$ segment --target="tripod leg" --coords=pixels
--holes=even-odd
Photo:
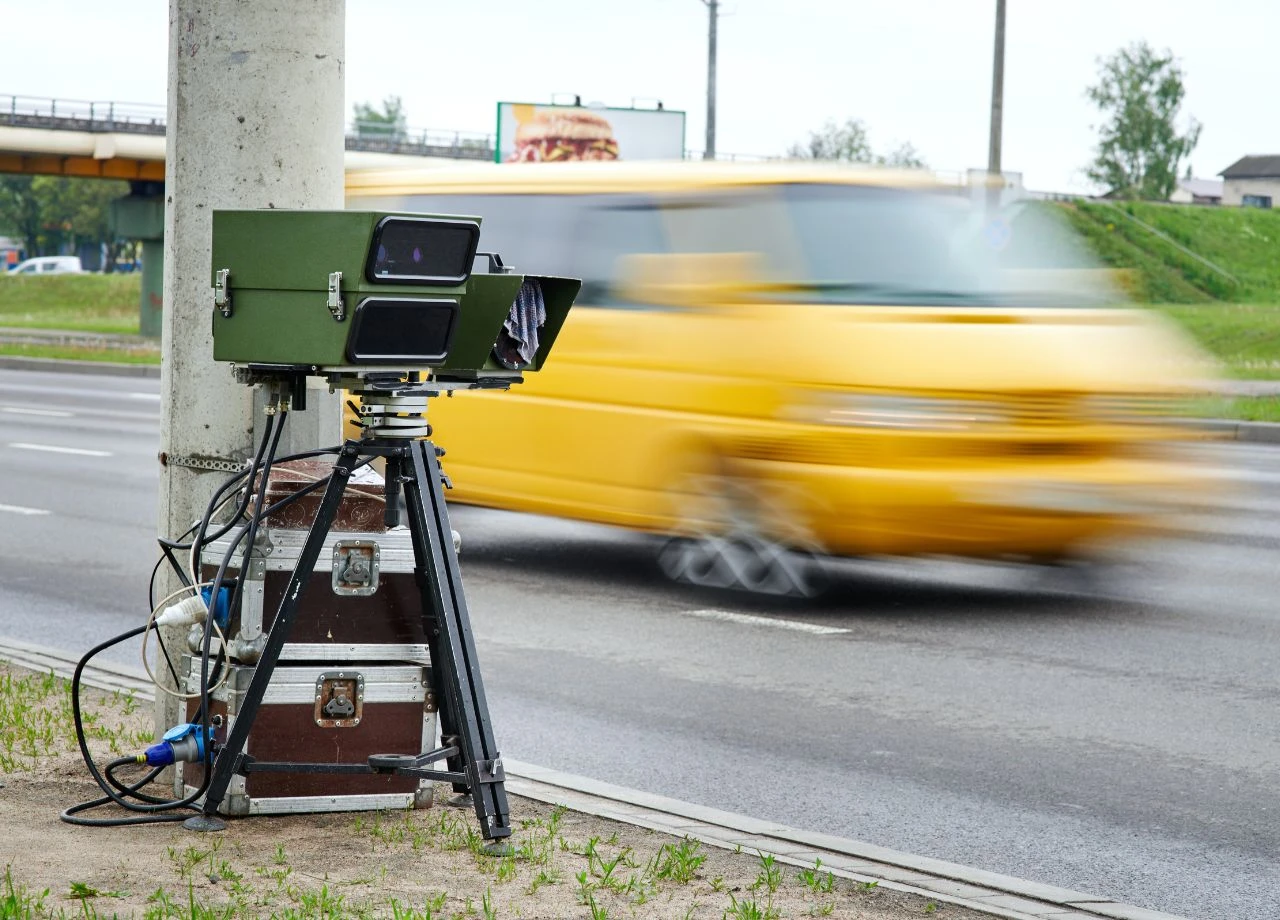
[[[440,712],[443,735],[455,734],[483,837],[494,841],[512,834],[501,760],[493,737],[456,554],[434,445],[424,440],[409,444],[412,475],[406,477],[405,496],[422,594],[423,613],[433,612],[435,621],[426,624],[431,643],[433,681],[442,693]]]
[[[297,610],[300,595],[313,570],[342,498],[346,485],[359,458],[359,442],[347,440],[338,456],[330,479],[272,624],[261,657],[257,663],[242,704],[214,764],[203,807],[204,816],[214,815],[237,768],[239,759]],[[245,550],[246,561],[251,550],[248,546]]]

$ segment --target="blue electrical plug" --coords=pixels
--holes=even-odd
[[[227,586],[222,586],[219,591],[218,600],[215,606],[212,601],[212,586],[205,586],[199,590],[207,608],[211,610],[215,623],[224,631],[229,627],[230,612],[229,608],[230,604],[231,589]]]
[[[176,761],[191,762],[203,760],[207,744],[212,742],[215,727],[209,725],[202,734],[199,724],[185,722],[170,729],[162,737],[162,741],[147,748],[144,754],[138,756],[138,763],[144,762],[153,767],[166,766]]]

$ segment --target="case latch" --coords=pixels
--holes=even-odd
[[[332,563],[332,588],[335,594],[349,596],[369,596],[376,592],[379,584],[380,550],[378,542],[369,540],[339,540],[334,545]]]
[[[360,672],[322,672],[317,678],[316,685],[314,716],[316,724],[321,727],[332,728],[355,727],[361,722],[364,692],[364,677]]]

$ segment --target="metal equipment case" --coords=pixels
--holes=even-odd
[[[411,538],[406,528],[382,529],[381,484],[373,477],[354,485],[343,500],[336,529],[330,532],[305,590],[302,602],[254,722],[243,753],[255,760],[312,763],[361,763],[374,753],[420,754],[436,746],[438,705],[431,690],[429,653],[423,625]],[[245,577],[239,610],[232,613],[226,633],[232,664],[223,683],[211,672],[211,714],[223,717],[215,739],[222,744],[240,709],[257,661],[316,511],[302,500],[289,507],[279,526],[262,527],[246,567],[241,553],[235,557],[228,575]],[[235,775],[220,809],[230,815],[297,813],[429,806],[432,802],[432,783],[406,776],[304,772]],[[322,472],[302,461],[272,471],[267,501],[289,494]],[[194,695],[199,689],[201,660],[194,630],[182,666],[183,691]],[[225,538],[206,546],[201,565],[209,579],[229,548]],[[180,765],[181,781],[189,795],[203,779],[203,763]],[[188,700],[188,718],[194,720],[199,700]]]

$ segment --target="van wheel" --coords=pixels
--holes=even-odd
[[[787,516],[782,508],[765,508],[759,485],[747,476],[735,475],[730,461],[722,459],[703,465],[703,472],[686,474],[672,496],[679,503],[675,535],[664,544],[658,554],[659,568],[672,580],[701,587],[747,591],[775,596],[807,598],[820,594],[828,583],[820,554],[800,541],[776,537]]]
[[[728,536],[675,537],[666,541],[658,553],[659,566],[665,575],[674,581],[704,588],[738,590],[780,597],[811,598],[821,594],[828,584],[821,558],[810,552],[795,550],[780,543],[751,535],[735,534]]]

